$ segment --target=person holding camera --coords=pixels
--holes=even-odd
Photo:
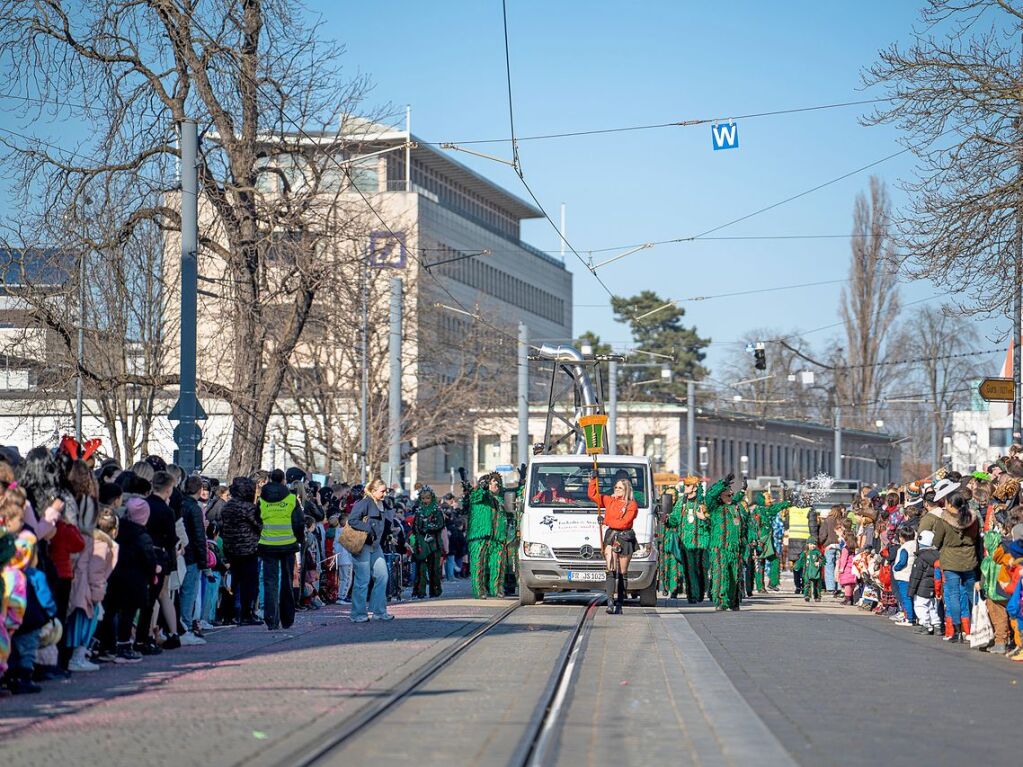
[[[352,590],[352,606],[350,618],[354,623],[364,623],[370,620],[368,612],[372,612],[372,620],[392,621],[394,616],[387,613],[387,603],[388,569],[382,546],[387,519],[383,504],[387,485],[380,479],[374,479],[367,486],[365,496],[354,505],[347,523],[354,529],[368,534],[362,549],[357,555],[353,555],[354,565],[354,584]],[[371,576],[373,581],[372,590],[370,584]]]
[[[608,601],[607,614],[621,614],[625,595],[627,591],[627,576],[629,563],[638,546],[633,524],[638,512],[638,506],[633,497],[631,480],[624,477],[616,477],[612,496],[602,495],[599,491],[599,474],[596,470],[591,472],[587,496],[598,506],[598,524],[603,528],[602,545],[607,568],[606,587]]]

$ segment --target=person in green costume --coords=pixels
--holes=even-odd
[[[785,501],[773,504],[769,493],[758,492],[754,494],[754,505],[751,510],[751,522],[750,535],[751,541],[755,541],[754,548],[756,555],[754,562],[754,586],[757,593],[766,593],[769,585],[776,591],[780,575],[778,553],[780,546],[780,540],[776,541],[775,529],[779,514],[791,504]]]
[[[734,500],[734,492],[731,486],[735,474],[730,474],[709,488],[706,498],[706,507],[710,522],[710,566],[712,586],[712,596],[716,610],[739,610],[742,560],[747,547],[746,515],[742,504]]]
[[[698,603],[703,601],[705,594],[709,593],[707,578],[707,550],[710,532],[710,525],[704,504],[704,492],[700,477],[688,476],[683,479],[683,492],[676,506],[680,510],[681,522],[681,543],[686,594],[688,603]]]
[[[509,514],[504,504],[503,482],[500,475],[495,472],[489,475],[488,487],[491,503],[495,504],[493,513],[494,519],[493,537],[487,553],[486,587],[490,596],[505,596],[505,580],[508,564],[507,548],[509,536],[515,536],[515,526],[514,517]]]
[[[465,479],[465,470],[460,468],[459,472],[463,479],[463,497],[468,498],[467,525],[466,535],[469,551],[469,575],[474,598],[485,599],[488,594],[488,570],[498,512],[500,504],[496,497],[500,484],[499,476],[496,480],[489,474],[482,476],[474,489]]]
[[[427,596],[427,585],[429,585],[429,596],[432,598],[441,596],[441,533],[444,527],[444,516],[431,487],[425,485],[421,490],[415,507],[413,524],[415,544],[413,550],[413,555],[416,561],[416,581],[412,596],[421,599]]]
[[[810,602],[812,596],[815,601],[821,601],[821,594],[823,578],[824,556],[818,548],[816,541],[810,539],[793,568],[802,572],[803,582],[803,594],[805,602]]]
[[[684,560],[681,537],[682,533],[682,500],[681,495],[675,502],[664,521],[663,530],[660,543],[659,578],[662,593],[673,598],[677,598],[684,585]]]

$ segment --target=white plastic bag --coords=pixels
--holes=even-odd
[[[979,592],[975,590],[970,629],[971,633],[969,637],[971,649],[983,649],[994,641],[994,630],[989,615],[985,600],[980,598]]]

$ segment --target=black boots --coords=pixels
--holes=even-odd
[[[607,597],[607,614],[622,614],[622,608],[627,587],[627,580],[623,573],[616,573],[607,572],[605,584]]]

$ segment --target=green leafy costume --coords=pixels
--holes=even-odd
[[[730,488],[733,475],[716,482],[708,491],[706,506],[710,524],[710,558],[711,596],[719,610],[739,610],[742,560],[748,546],[746,525],[743,504],[734,501],[727,504],[722,502],[721,495]]]
[[[766,505],[764,493],[755,493],[754,498],[754,505],[751,510],[750,541],[756,557],[754,564],[755,590],[760,593],[767,592],[765,578],[769,578],[771,585],[776,586],[779,573],[778,560],[779,553],[775,548],[774,521],[779,513],[790,506],[790,502],[784,501]]]
[[[484,598],[488,595],[495,596],[502,592],[493,588],[492,567],[495,558],[500,559],[500,551],[496,551],[495,541],[500,540],[503,549],[504,528],[502,528],[502,538],[497,539],[496,534],[499,517],[504,518],[501,501],[488,490],[491,475],[485,475],[475,489],[463,488],[469,494],[469,507],[467,533],[467,540],[469,548],[469,560],[470,576],[473,593],[476,598]]]
[[[444,516],[432,491],[424,489],[420,493],[420,500],[425,492],[429,492],[431,500],[427,506],[420,502],[416,505],[413,525],[415,542],[413,549],[413,554],[416,561],[416,580],[413,595],[420,598],[426,596],[428,583],[430,597],[437,597],[441,595],[441,577],[442,561],[441,536],[444,526]]]
[[[710,519],[700,519],[698,513],[704,505],[704,490],[702,484],[698,484],[695,498],[689,500],[683,495],[680,501],[682,518],[681,523],[681,541],[683,553],[687,600],[691,603],[702,602],[708,590],[707,573],[708,546],[710,534]]]
[[[823,577],[824,557],[819,549],[805,548],[793,567],[794,571],[801,571],[803,579],[803,588],[802,592],[805,600],[810,602],[811,596],[818,602],[820,598]]]
[[[683,514],[681,496],[676,502],[664,522],[661,546],[661,558],[659,564],[659,578],[662,591],[673,598],[677,597],[679,592],[683,589],[683,578],[684,558],[682,550],[682,524]]]

